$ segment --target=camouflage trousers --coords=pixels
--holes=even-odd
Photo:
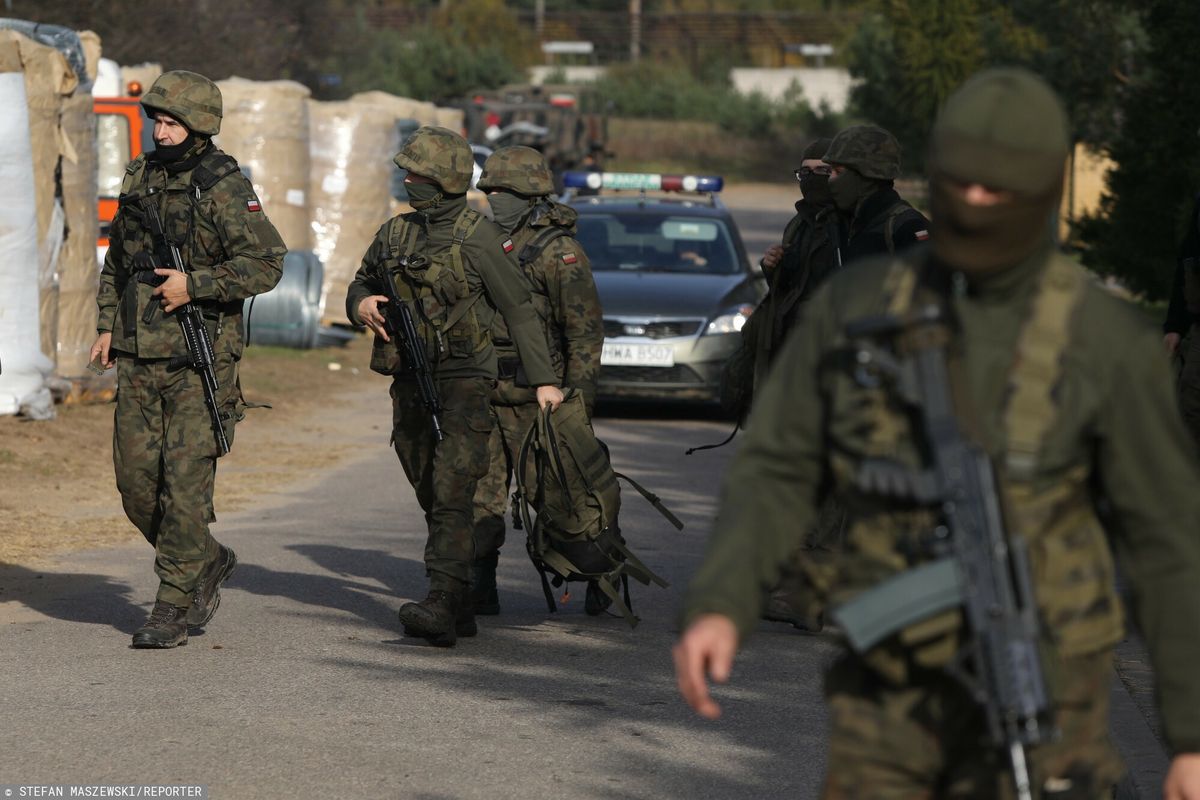
[[[508,507],[513,471],[524,438],[537,419],[538,408],[536,402],[517,405],[491,405],[493,427],[489,441],[489,470],[476,487],[474,511],[476,553],[482,557],[498,552],[504,543],[506,535],[505,516]]]
[[[770,594],[786,595],[789,606],[806,619],[815,620],[821,617],[836,576],[838,558],[843,548],[846,519],[845,506],[830,497],[821,505],[818,516],[806,533],[802,543],[783,566],[779,582]]]
[[[923,671],[906,685],[897,687],[887,682],[855,656],[845,656],[829,669],[825,688],[832,715],[828,772],[823,793],[824,800],[926,800],[937,799],[1011,800],[1016,794],[1007,756],[989,740],[983,711],[958,681],[942,671]],[[1055,722],[1062,737],[1026,751],[1034,797],[1043,800],[1108,800],[1124,769],[1108,738],[1111,650],[1072,658],[1050,659],[1047,676],[1055,703]]]
[[[1184,342],[1183,367],[1178,380],[1179,403],[1183,418],[1194,442],[1200,449],[1200,326],[1194,325]]]
[[[458,590],[470,580],[471,563],[474,557],[473,513],[476,484],[488,472],[488,442],[492,427],[489,398],[493,381],[485,378],[458,378],[439,381],[437,385],[443,408],[442,423],[444,439],[436,442],[429,414],[423,404],[415,382],[398,378],[393,380],[390,392],[393,404],[393,445],[425,516],[428,528],[424,559],[432,589]]]
[[[214,518],[213,497],[218,449],[199,374],[187,367],[171,369],[168,359],[141,360],[130,357],[117,358],[118,389],[114,423],[114,461],[116,481],[127,517],[155,549],[155,571],[160,580],[157,599],[182,607],[189,605],[191,592],[207,564],[218,556],[218,544],[208,530]],[[217,356],[218,397],[227,436],[232,445],[235,423],[241,419],[243,407],[238,382],[237,365],[230,355]]]

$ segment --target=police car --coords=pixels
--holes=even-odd
[[[733,217],[717,196],[723,185],[721,177],[624,173],[568,172],[563,175],[564,200],[579,212],[577,238],[590,260],[603,311],[605,333],[598,390],[600,399],[639,399],[714,402],[719,398],[722,367],[740,344],[740,330],[767,289],[760,273],[752,268]]]

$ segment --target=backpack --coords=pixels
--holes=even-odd
[[[551,588],[572,581],[594,581],[633,628],[640,620],[632,613],[628,581],[631,577],[647,586],[653,583],[665,588],[669,585],[630,551],[620,533],[617,518],[620,505],[619,477],[629,483],[679,531],[684,524],[662,505],[660,499],[629,478],[613,471],[606,446],[596,438],[587,416],[582,393],[576,389],[569,389],[562,405],[553,413],[543,408],[521,444],[515,468],[517,487],[513,500],[514,528],[527,530],[527,551],[540,576],[549,612],[557,611]]]

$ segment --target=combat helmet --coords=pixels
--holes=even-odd
[[[151,116],[156,112],[165,112],[178,120],[191,131],[196,134],[212,136],[219,133],[223,112],[221,92],[215,83],[200,74],[182,70],[163,72],[140,101],[147,114]]]
[[[847,128],[837,134],[823,158],[826,163],[853,168],[865,177],[880,180],[893,180],[898,176],[900,169],[900,147],[894,136],[883,128],[871,125],[860,125]]]
[[[447,194],[464,194],[469,188],[474,164],[472,151],[466,139],[447,128],[432,126],[422,126],[412,133],[404,143],[400,151],[393,159],[396,165],[413,173],[436,181]]]
[[[520,194],[532,196],[541,196],[553,193],[555,189],[552,175],[545,158],[541,153],[527,146],[506,146],[495,151],[485,162],[477,186],[480,190],[507,189]]]

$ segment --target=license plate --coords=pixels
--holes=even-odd
[[[602,350],[601,365],[626,366],[669,367],[674,366],[674,348],[670,345],[645,344],[605,343]]]

